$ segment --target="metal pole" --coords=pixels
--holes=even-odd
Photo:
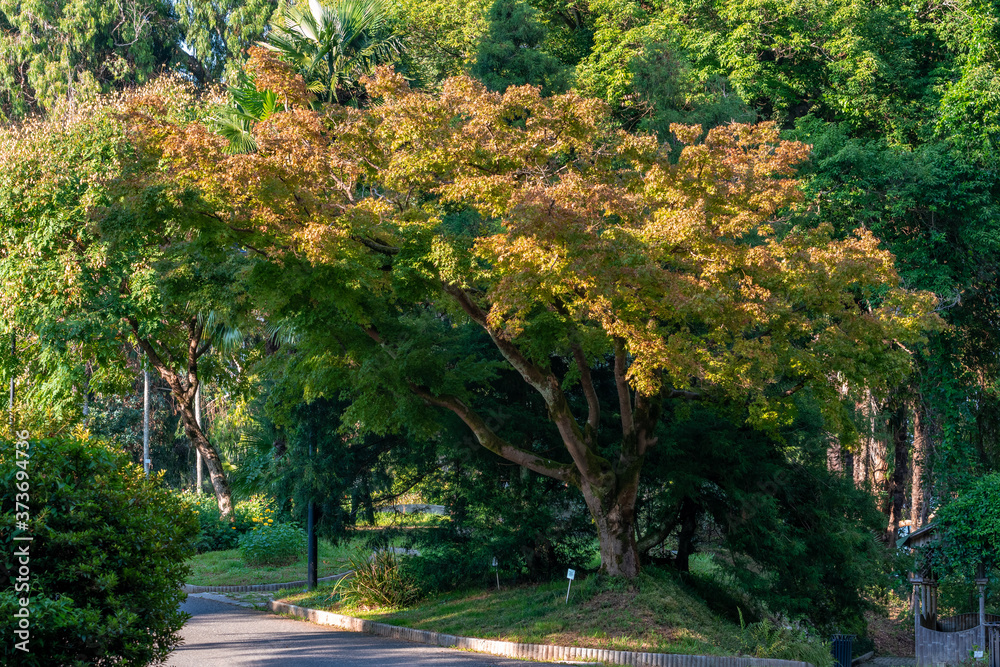
[[[308,535],[307,542],[307,586],[308,590],[314,590],[317,586],[318,581],[317,562],[317,549],[318,545],[315,522],[315,503],[310,501],[308,507],[307,530]]]
[[[196,448],[196,493],[201,495],[203,482],[202,473],[202,456],[200,450]],[[196,422],[199,429],[201,429],[200,385],[200,382],[196,389],[195,400],[195,410]]]
[[[314,590],[318,584],[317,561],[317,557],[318,545],[316,531],[316,511],[315,504],[311,499],[308,505],[307,528],[307,586],[308,590]],[[311,460],[315,447],[315,424],[310,423],[309,456]]]
[[[9,384],[9,422],[13,434],[14,426],[15,380],[16,358],[16,335],[12,330],[11,335],[11,345],[12,365],[11,376]]]
[[[149,371],[144,369],[143,373],[144,379],[143,416],[143,462],[145,474],[148,478],[150,468],[149,425],[149,388],[150,382]]]
[[[570,591],[572,583],[572,579],[570,579],[569,582],[567,592],[566,600],[566,604],[568,604],[569,594],[570,596]]]

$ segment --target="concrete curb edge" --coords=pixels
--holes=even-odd
[[[182,588],[185,593],[192,594],[211,592],[231,592],[274,591],[284,588],[305,588],[309,583],[305,580],[281,583],[235,586],[198,586],[185,583]],[[351,572],[344,572],[333,575],[317,579],[318,582],[326,582],[335,581],[348,575]]]
[[[812,667],[808,662],[744,657],[702,656],[622,651],[588,648],[516,643],[456,636],[396,626],[279,602],[271,601],[267,606],[273,613],[288,614],[322,625],[418,643],[475,651],[503,657],[552,661],[585,660],[637,667]]]

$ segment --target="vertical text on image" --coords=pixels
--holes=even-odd
[[[14,555],[17,566],[14,591],[18,594],[14,633],[16,637],[15,648],[29,653],[30,625],[30,544],[33,538],[28,532],[30,515],[30,447],[28,430],[16,433],[15,452],[15,465],[17,469],[15,475],[15,529],[18,534],[14,535]]]

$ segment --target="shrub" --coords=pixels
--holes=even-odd
[[[306,539],[305,532],[293,524],[273,523],[263,523],[253,530],[242,535],[239,539],[239,548],[241,557],[247,565],[265,565],[278,566],[293,563],[301,557],[305,549]]]
[[[27,470],[19,469],[13,442],[0,442],[0,538],[6,554],[0,561],[0,579],[11,584],[0,593],[0,631],[7,639],[0,650],[2,664],[43,665],[144,665],[163,660],[181,641],[177,633],[188,616],[177,609],[184,596],[180,588],[188,572],[184,561],[192,555],[198,528],[194,514],[165,487],[160,476],[145,477],[141,468],[131,463],[128,455],[96,441],[62,438],[30,442]],[[13,541],[16,506],[15,485],[19,471],[27,474],[30,542]],[[18,598],[30,598],[29,654],[14,648]],[[15,546],[30,545],[30,591],[13,592],[19,559],[13,557]]]
[[[420,598],[420,591],[413,576],[402,568],[399,560],[393,551],[386,549],[377,551],[369,557],[358,554],[349,559],[351,569],[353,574],[340,580],[335,588],[335,592],[339,592],[341,600],[347,604],[368,608],[401,608],[413,603]]]
[[[234,506],[232,520],[222,518],[214,495],[183,492],[178,494],[196,514],[199,520],[200,532],[195,546],[198,553],[237,548],[241,536],[251,531],[256,526],[274,518],[275,510],[271,500],[259,495],[237,502]]]
[[[832,667],[835,663],[828,643],[820,639],[808,635],[804,630],[794,627],[782,626],[767,618],[755,623],[745,624],[740,613],[741,633],[740,638],[741,652],[752,657],[792,660],[810,663],[815,667]]]

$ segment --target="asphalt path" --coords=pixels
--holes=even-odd
[[[193,615],[181,632],[185,643],[173,653],[167,665],[171,667],[275,667],[279,666],[308,667],[510,667],[551,666],[551,663],[528,662],[418,644],[357,633],[336,630],[304,621],[281,617],[265,612],[232,605],[213,600],[189,596],[180,608]]]

